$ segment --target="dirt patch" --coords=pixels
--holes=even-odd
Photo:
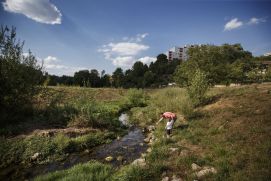
[[[68,127],[70,128],[56,129],[37,129],[27,134],[21,134],[13,138],[23,138],[33,136],[38,136],[51,137],[57,134],[61,133],[66,135],[70,137],[74,137],[81,136],[87,134],[91,132],[97,132],[97,129],[89,128],[80,128]]]
[[[228,99],[220,99],[220,100],[212,104],[207,105],[200,109],[200,110],[205,111],[212,111],[216,109],[217,109],[233,108],[234,106],[232,100]]]

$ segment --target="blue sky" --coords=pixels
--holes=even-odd
[[[211,44],[220,45],[224,43],[241,43],[244,49],[252,52],[254,56],[262,55],[271,51],[271,1],[204,1],[160,0],[66,0],[1,0],[0,19],[1,25],[16,26],[18,38],[25,41],[25,50],[30,49],[40,59],[44,61],[45,70],[52,74],[61,75],[71,75],[81,69],[96,69],[100,71],[104,70],[111,74],[118,66],[124,69],[131,68],[134,62],[139,60],[145,63],[153,62],[158,54],[164,53],[173,46],[182,46],[186,44]]]

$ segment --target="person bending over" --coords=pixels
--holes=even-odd
[[[165,130],[166,132],[167,138],[169,138],[172,132],[173,126],[173,125],[175,122],[177,118],[176,114],[171,112],[165,112],[160,114],[161,116],[160,120],[156,123],[158,124],[164,119],[168,119],[167,123],[166,124]]]

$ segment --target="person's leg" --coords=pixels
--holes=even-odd
[[[167,129],[167,138],[169,138],[171,133],[171,129]]]

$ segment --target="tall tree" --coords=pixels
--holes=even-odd
[[[89,74],[89,78],[90,86],[93,87],[99,87],[100,85],[100,78],[99,73],[96,69],[92,69]]]
[[[115,68],[117,69],[113,72],[112,76],[113,80],[113,86],[117,88],[117,87],[121,87],[123,86],[124,74],[122,69],[120,68]]]
[[[42,68],[37,64],[37,60],[30,50],[27,56],[23,56],[23,43],[22,43],[16,39],[16,29],[12,27],[12,29],[5,27],[1,27],[0,34],[0,98],[0,125],[5,124],[7,120],[9,122],[16,121],[9,116],[14,117],[17,113],[23,110],[26,106],[30,107],[33,96],[37,91],[38,89],[37,85],[41,83],[42,77]]]
[[[185,85],[189,82],[189,78],[193,77],[195,73],[195,70],[199,69],[206,74],[207,78],[211,84],[228,84],[231,82],[235,82],[240,80],[240,78],[244,75],[240,75],[240,71],[242,70],[244,71],[249,62],[252,57],[251,53],[247,51],[243,50],[242,46],[240,44],[236,44],[232,45],[225,44],[221,46],[208,45],[204,45],[195,47],[188,50],[189,57],[188,61],[184,62],[180,64],[175,72],[175,80],[181,85]],[[239,71],[234,65],[242,66],[239,64],[242,63],[244,67],[240,67]],[[232,72],[234,68],[235,73]],[[239,62],[235,61],[239,60]],[[232,76],[239,76],[235,77]]]
[[[89,74],[89,70],[81,70],[77,72],[75,72],[74,76],[74,80],[75,84],[81,86],[81,87],[84,86],[89,86],[90,82],[89,77],[90,72]]]

